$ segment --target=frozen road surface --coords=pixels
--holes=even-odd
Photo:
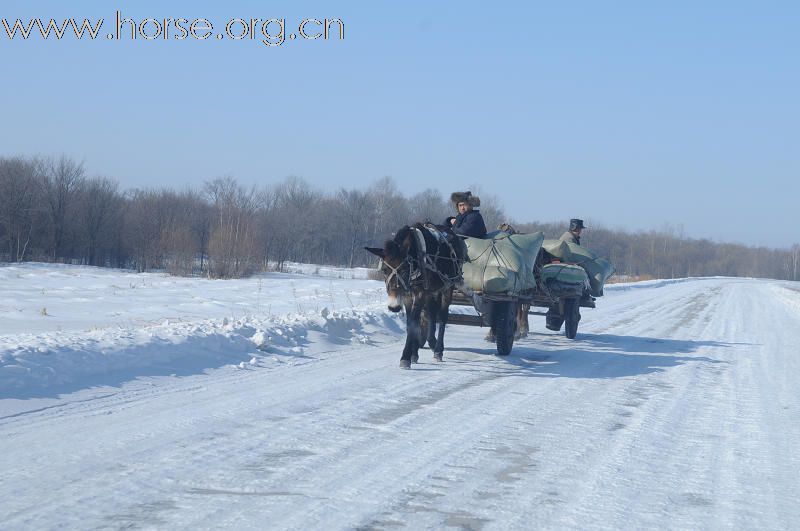
[[[298,275],[272,275],[228,284],[80,268],[0,268],[0,289],[15,294],[0,305],[0,527],[6,529],[228,528],[233,529],[799,529],[800,518],[800,285],[726,277],[611,286],[596,310],[585,310],[576,341],[546,330],[543,317],[531,316],[531,335],[517,342],[510,357],[498,358],[478,328],[452,326],[447,329],[445,363],[434,363],[428,349],[410,372],[397,368],[404,335],[402,320],[384,311],[381,282]]]

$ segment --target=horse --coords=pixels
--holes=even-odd
[[[408,369],[419,360],[418,350],[427,341],[432,351],[435,361],[443,362],[444,334],[454,287],[461,279],[461,269],[462,259],[457,251],[456,235],[443,227],[427,224],[418,223],[398,229],[394,238],[386,241],[383,248],[364,247],[367,251],[381,258],[381,265],[388,297],[388,309],[393,312],[405,308],[407,324],[407,336],[400,362],[400,368]],[[429,323],[425,327],[421,317],[425,310]]]

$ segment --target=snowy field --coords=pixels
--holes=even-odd
[[[247,280],[217,281],[83,267],[30,264],[0,267],[0,529],[230,528],[235,529],[800,529],[800,285],[727,277],[611,285],[595,310],[584,310],[577,340],[545,330],[543,317],[531,316],[531,335],[515,344],[511,357],[498,358],[477,327],[448,327],[444,364],[433,363],[428,349],[410,372],[397,369],[404,336],[403,317],[386,312],[383,283],[366,279],[366,272],[296,265],[294,274],[269,274]]]

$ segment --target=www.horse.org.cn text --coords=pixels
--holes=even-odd
[[[211,20],[204,18],[146,18],[139,20],[124,16],[120,11],[116,11],[113,27],[105,26],[105,19],[78,19],[70,18],[62,20],[37,18],[8,20],[0,18],[0,39],[5,38],[11,41],[18,40],[26,41],[30,39],[59,40],[67,38],[114,41],[176,41],[195,40],[200,41],[213,40],[254,41],[270,47],[280,46],[287,41],[344,40],[344,23],[339,18],[305,18],[295,25],[287,27],[286,18],[231,18],[223,25],[215,25]]]

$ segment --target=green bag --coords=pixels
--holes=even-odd
[[[588,284],[588,277],[586,272],[581,266],[563,263],[553,263],[542,266],[540,277],[542,286],[553,295],[557,297],[566,296],[573,296],[578,297],[582,296],[586,285]]]
[[[559,240],[544,240],[542,248],[550,254],[562,261],[579,265],[585,270],[589,278],[591,295],[598,297],[603,295],[603,288],[606,281],[615,271],[614,266],[606,259],[597,257],[595,253],[588,249],[579,245]]]
[[[587,272],[580,266],[562,263],[554,263],[543,266],[541,272],[541,281],[546,282],[552,280],[569,284],[582,284],[588,280]]]
[[[490,239],[483,239],[467,237],[465,241],[470,261],[463,264],[463,273],[464,281],[468,288],[482,293],[516,295],[525,290],[537,288],[533,270],[534,264],[544,238],[543,233],[521,234],[510,235],[502,231]]]

